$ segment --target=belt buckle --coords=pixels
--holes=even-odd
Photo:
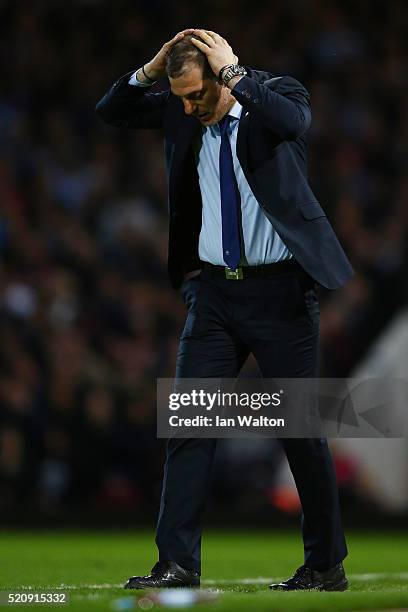
[[[237,268],[235,269],[231,269],[227,267],[225,267],[225,276],[227,280],[242,280],[243,278],[243,271],[242,267]]]

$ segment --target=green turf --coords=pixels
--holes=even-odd
[[[339,610],[371,610],[408,608],[408,534],[381,535],[348,533],[349,556],[344,564],[350,580],[350,589],[343,593],[292,593],[270,592],[265,584],[242,583],[243,579],[288,577],[302,562],[300,537],[298,533],[280,534],[273,532],[236,532],[213,531],[206,532],[203,543],[203,587],[218,590],[219,598],[215,603],[198,605],[195,609],[219,612],[243,611],[247,612],[292,610],[297,612]],[[0,591],[19,591],[24,588],[49,589],[64,586],[70,587],[70,605],[52,607],[70,611],[111,611],[113,600],[130,595],[119,586],[131,574],[146,573],[156,561],[153,534],[133,532],[80,533],[76,532],[34,533],[0,533]],[[373,573],[389,574],[374,578],[361,576]],[[91,585],[103,585],[107,588],[96,588]]]

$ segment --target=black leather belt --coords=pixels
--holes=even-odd
[[[296,260],[292,259],[288,259],[274,263],[255,266],[245,266],[237,268],[234,270],[227,267],[217,265],[213,265],[207,262],[201,261],[202,277],[229,280],[241,280],[251,278],[264,278],[276,275],[284,274],[289,272],[294,273],[303,270]]]

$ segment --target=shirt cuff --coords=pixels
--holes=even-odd
[[[152,85],[148,83],[143,83],[137,79],[137,70],[130,78],[128,82],[129,86],[130,85],[141,87],[149,87]]]

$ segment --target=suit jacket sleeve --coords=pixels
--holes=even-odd
[[[129,80],[134,71],[126,74],[113,84],[113,85],[97,104],[95,110],[98,115],[107,123],[114,126],[137,129],[160,129],[162,125],[163,110],[169,98],[170,93],[169,90],[162,92],[152,93],[150,87],[138,87],[133,85],[129,85]]]
[[[249,76],[243,76],[232,90],[232,93],[242,106],[258,116],[265,126],[272,131],[282,140],[294,140],[307,131],[311,122],[311,112],[309,95],[306,89],[296,79],[286,76],[273,78],[260,83]]]

